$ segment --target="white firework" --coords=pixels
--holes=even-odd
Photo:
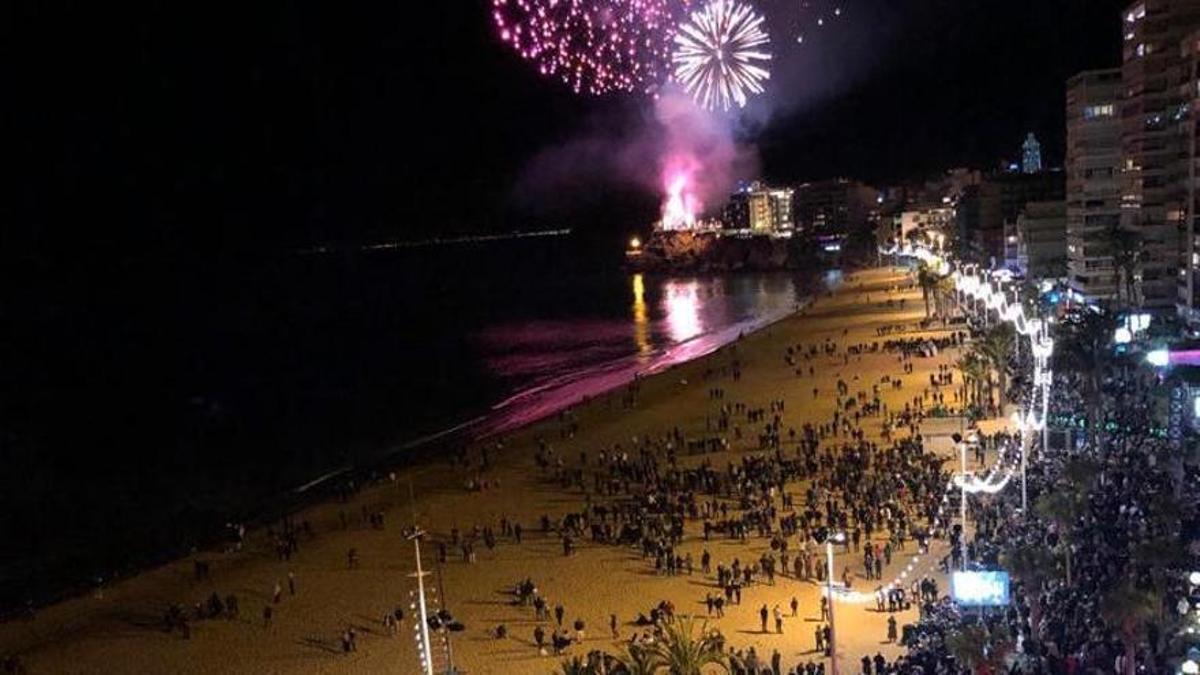
[[[764,82],[771,76],[766,67],[772,56],[765,49],[770,40],[763,28],[764,18],[747,5],[735,0],[711,0],[678,27],[673,55],[674,77],[700,105],[706,108],[728,110],[735,106],[744,107],[750,95],[764,92]]]

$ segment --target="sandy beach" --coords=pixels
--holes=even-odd
[[[706,429],[720,403],[740,402],[756,408],[784,399],[783,428],[826,422],[833,411],[839,378],[862,390],[901,370],[894,353],[815,358],[815,374],[800,376],[783,360],[788,346],[818,344],[828,338],[843,344],[880,341],[879,327],[906,325],[905,338],[917,337],[924,309],[919,288],[889,295],[886,290],[910,280],[901,270],[879,269],[852,274],[831,297],[821,297],[807,309],[705,357],[643,380],[632,407],[624,407],[620,390],[573,409],[577,432],[567,439],[557,416],[505,436],[503,450],[489,450],[488,489],[468,492],[464,483],[473,473],[446,460],[403,469],[341,502],[319,504],[295,515],[293,522],[308,521],[312,533],[298,535],[299,551],[282,561],[267,530],[249,531],[241,552],[205,551],[82,597],[40,610],[35,618],[0,624],[0,656],[18,654],[29,673],[419,673],[411,616],[405,616],[397,635],[388,635],[381,618],[396,606],[408,608],[414,584],[414,547],[401,533],[415,519],[429,534],[422,551],[428,582],[466,629],[453,635],[453,661],[463,673],[542,675],[559,669],[560,658],[539,655],[533,643],[534,610],[513,604],[512,586],[530,576],[551,605],[563,604],[567,626],[580,618],[587,624],[585,642],[567,652],[579,656],[594,648],[619,653],[638,614],[667,598],[679,613],[705,617],[704,594],[717,591],[714,578],[699,573],[700,552],[707,547],[715,561],[753,560],[769,549],[769,540],[753,536],[746,543],[720,537],[704,542],[699,520],[688,520],[681,551],[698,561],[694,575],[660,576],[638,548],[596,544],[581,538],[573,555],[564,557],[560,537],[540,531],[543,514],[554,520],[585,506],[584,491],[558,485],[534,463],[538,439],[543,437],[568,466],[577,465],[581,451],[594,461],[600,450],[679,428],[688,440],[715,435]],[[778,649],[786,667],[823,657],[814,652],[814,627],[820,624],[818,585],[778,576],[774,585],[752,585],[722,619],[708,619],[737,649],[753,646],[762,658]],[[887,614],[875,611],[874,603],[837,603],[837,642],[843,672],[856,672],[862,655],[896,657],[902,648],[885,642]],[[502,517],[523,524],[522,544],[502,535],[494,549],[477,544],[477,562],[470,564],[451,546],[447,564],[438,566],[436,542],[447,540],[453,527],[466,534],[476,526],[499,529]],[[191,620],[189,638],[162,629],[164,611],[174,602],[189,608],[214,594],[239,598],[239,618]],[[939,365],[953,365],[960,353],[950,348],[931,358],[917,358],[901,389],[881,388],[881,398],[895,410],[920,394]],[[752,424],[727,451],[678,457],[682,467],[706,461],[719,468],[760,451]],[[926,421],[921,429],[927,448],[952,455],[949,434],[960,429],[959,418]],[[758,609],[778,605],[788,615],[781,634],[760,632]],[[947,549],[939,539],[917,565],[946,586],[934,563]],[[884,581],[894,578],[911,559],[914,543],[884,570]],[[344,655],[339,638],[349,625],[357,631],[357,651]],[[841,556],[834,566],[861,570],[858,554]],[[619,617],[621,638],[613,641],[608,629],[610,613]],[[737,361],[741,378],[712,375]],[[868,441],[879,439],[879,423],[863,422]],[[209,563],[209,577],[196,580],[195,560]],[[901,625],[915,621],[916,610],[893,615]],[[503,623],[509,637],[495,640],[488,632]],[[373,526],[362,514],[382,513],[382,527]],[[709,398],[713,386],[726,389],[724,402]],[[860,580],[855,587],[868,592],[880,583]],[[263,607],[274,609],[270,625],[264,628]],[[788,603],[799,600],[799,617],[791,618]],[[276,582],[283,588],[280,603],[271,598]],[[347,556],[355,548],[358,564],[351,570]],[[479,447],[472,447],[470,461],[479,465]],[[288,572],[294,574],[295,595],[288,590]]]

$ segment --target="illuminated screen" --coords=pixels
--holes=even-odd
[[[951,593],[953,598],[958,604],[966,606],[1000,606],[1009,604],[1009,574],[1001,571],[978,571],[976,572],[955,572],[951,579]]]

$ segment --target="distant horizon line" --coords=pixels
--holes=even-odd
[[[298,251],[302,255],[313,255],[350,250],[365,251],[372,251],[402,249],[464,244],[530,238],[569,236],[573,231],[572,227],[560,229],[528,231],[516,231],[498,234],[486,234],[464,235],[452,237],[432,237],[423,239],[383,241],[364,244],[340,245],[317,245]]]

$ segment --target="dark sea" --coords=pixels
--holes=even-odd
[[[628,273],[619,253],[576,236],[371,250],[353,248],[317,254],[296,252],[178,270],[167,262],[128,266],[118,280],[93,294],[73,292],[31,308],[5,344],[6,380],[3,438],[5,555],[0,557],[0,600],[8,607],[55,597],[177,555],[222,537],[225,522],[269,517],[318,495],[347,470],[410,461],[435,448],[514,429],[579,400],[708,352],[793,311],[804,302],[815,281],[784,273],[677,276]]]

